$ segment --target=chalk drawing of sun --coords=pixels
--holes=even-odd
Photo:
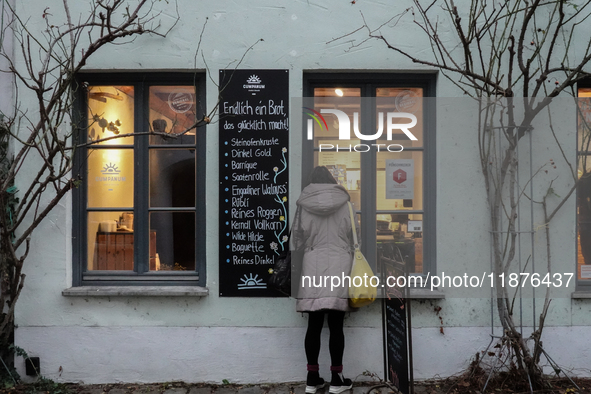
[[[263,280],[258,278],[258,274],[254,274],[254,278],[252,273],[250,273],[248,277],[247,274],[244,274],[244,278],[239,279],[242,283],[237,284],[239,290],[240,289],[265,289],[267,288],[266,284],[261,281]]]

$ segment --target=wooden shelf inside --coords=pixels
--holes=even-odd
[[[125,270],[134,271],[134,231],[118,231],[116,232],[97,232],[96,236],[94,257],[93,262],[93,270]],[[150,233],[150,265],[149,270],[157,270],[156,263],[156,231],[151,230]]]

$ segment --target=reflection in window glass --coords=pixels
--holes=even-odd
[[[195,271],[195,216],[194,212],[151,212],[150,216],[149,271]]]

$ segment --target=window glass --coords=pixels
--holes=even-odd
[[[88,243],[87,270],[91,271],[100,270],[113,270],[134,271],[134,247],[133,212],[106,212],[89,212],[87,220],[88,226]]]
[[[351,83],[346,87],[336,85],[313,88],[314,108],[304,108],[304,131],[309,134],[313,129],[314,166],[323,165],[329,169],[339,184],[343,185],[348,191],[357,211],[365,218],[376,218],[369,223],[360,223],[365,232],[361,237],[363,252],[376,258],[378,273],[389,264],[406,264],[409,272],[425,274],[433,268],[433,263],[425,264],[423,258],[424,251],[423,238],[424,220],[435,212],[425,213],[424,189],[425,157],[425,138],[424,87],[404,87],[373,84],[371,79],[367,82]],[[340,110],[348,116],[350,127],[350,135],[341,137],[339,127],[342,122],[329,110]],[[391,126],[409,124],[408,128],[414,140],[402,128]],[[371,178],[371,183],[363,187],[362,175]],[[304,139],[313,138],[305,134]],[[362,141],[360,134],[365,137]]]
[[[404,113],[414,115],[416,123],[412,128],[412,133],[418,140],[411,140],[399,129],[393,129],[391,138],[392,142],[402,145],[404,148],[411,147],[419,147],[423,145],[423,88],[415,88],[381,87],[376,89],[376,123],[378,130],[381,122],[383,131],[379,139],[379,143],[386,143],[388,136],[387,129],[389,120],[393,124],[410,124],[412,119],[405,117],[388,117],[388,113]]]
[[[87,137],[89,141],[98,141],[104,139],[134,132],[134,88],[130,86],[89,86],[87,96],[88,104],[88,133]],[[121,138],[115,138],[96,143],[99,145],[126,145],[133,144],[133,137],[125,137]]]
[[[195,271],[195,214],[192,212],[150,212],[150,219],[149,265],[150,271]]]
[[[319,148],[322,143],[329,150],[329,144],[335,147],[339,144],[339,123],[336,116],[333,114],[321,112],[324,110],[338,110],[343,112],[348,115],[352,125],[355,120],[354,113],[360,114],[360,104],[361,88],[329,87],[331,88],[314,88],[314,108],[309,111],[304,110],[310,115],[314,128],[314,146]],[[362,122],[359,118],[357,123]],[[345,141],[341,141],[341,146],[344,142]]]
[[[88,193],[88,207],[92,208],[105,207],[126,207],[133,208],[134,184],[134,153],[132,149],[88,149],[88,179],[87,183]]]
[[[322,113],[322,118],[312,111],[306,112],[313,114],[314,146],[320,148],[314,154],[314,164],[328,167],[338,183],[348,189],[352,202],[358,210],[360,206],[361,175],[360,152],[339,149],[339,143],[342,148],[361,143],[357,138],[345,141],[339,140],[339,123],[335,115],[328,113]],[[355,119],[354,112],[361,118],[360,109],[361,88],[353,87],[319,87],[314,89],[314,110],[320,113],[323,109],[327,110],[336,109],[344,112],[349,116],[350,122],[357,121],[361,123],[361,119]]]
[[[421,214],[395,213],[389,214],[378,214],[376,217],[377,239],[378,258],[381,264],[398,264],[399,270],[404,272],[404,266],[407,265],[409,273],[423,273],[423,223]]]
[[[150,151],[150,207],[195,207],[195,149],[154,149]]]
[[[588,154],[591,153],[591,132],[590,134],[591,126],[591,88],[579,90],[578,109],[578,144],[577,148],[579,152]],[[581,158],[584,164],[589,160],[583,156]]]
[[[377,210],[423,210],[423,151],[403,151],[398,153],[386,152],[377,152],[377,168],[376,191]]]
[[[314,157],[315,166],[326,166],[333,175],[339,184],[345,187],[349,192],[351,199],[357,209],[360,207],[361,183],[361,176],[360,153],[356,152],[347,152],[323,151],[321,152],[315,152]]]
[[[183,134],[175,138],[170,138],[165,135],[155,135],[150,137],[150,144],[156,145],[169,144],[195,144],[195,129],[186,131],[194,125],[196,118],[196,110],[195,89],[191,86],[151,86],[149,89],[149,126],[151,132],[170,134]]]

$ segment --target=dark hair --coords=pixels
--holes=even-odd
[[[336,184],[338,183],[329,170],[324,166],[317,166],[311,172],[308,180],[308,184],[316,183],[317,184]]]

